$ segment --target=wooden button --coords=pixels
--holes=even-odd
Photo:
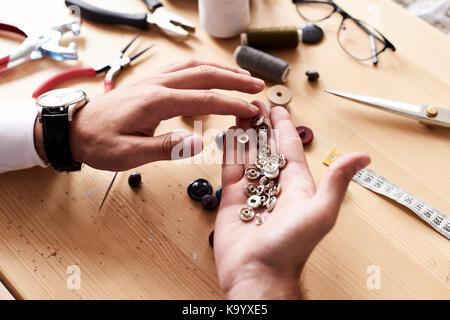
[[[290,103],[292,99],[292,95],[290,89],[285,86],[281,85],[276,85],[268,89],[267,93],[267,97],[272,106],[281,106],[285,107]]]

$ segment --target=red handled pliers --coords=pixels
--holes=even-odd
[[[52,77],[39,86],[33,93],[32,97],[37,98],[42,94],[53,89],[56,86],[68,80],[83,77],[94,77],[98,74],[106,72],[104,83],[104,91],[108,92],[114,89],[114,79],[121,71],[129,66],[132,61],[154,46],[152,45],[130,57],[124,54],[127,50],[137,38],[140,35],[138,34],[120,51],[115,54],[107,64],[97,67],[78,67],[69,69],[61,72]]]

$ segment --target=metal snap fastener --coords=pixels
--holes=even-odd
[[[263,193],[260,195],[259,196],[261,200],[261,205],[264,206],[265,206],[267,202],[270,198],[269,194],[265,193]]]
[[[265,190],[264,191],[264,186],[260,185],[258,185],[256,190],[256,194],[258,195],[262,195],[263,194]]]
[[[270,212],[274,209],[277,199],[277,198],[273,196],[267,201],[266,206],[267,210]]]
[[[259,178],[259,177],[261,173],[259,168],[251,166],[245,170],[245,174],[247,178],[251,180]]]
[[[258,150],[258,157],[268,157],[270,154],[270,148],[267,146],[260,146]]]
[[[254,209],[258,208],[261,204],[261,200],[259,196],[257,195],[253,195],[249,197],[247,201],[247,206],[253,209]]]
[[[264,165],[268,162],[267,158],[261,157],[259,158],[257,158],[255,162],[255,166],[260,169],[263,169]]]
[[[266,191],[271,189],[274,185],[274,181],[270,179],[266,176],[265,176],[260,179],[259,184],[263,186]]]
[[[256,194],[257,186],[256,184],[249,182],[251,183],[247,183],[245,187],[245,193],[247,196],[251,196],[255,194]]]
[[[258,214],[255,215],[256,225],[261,225],[263,224],[265,220],[264,215],[258,213]]]
[[[271,172],[265,172],[265,176],[270,179],[276,179],[279,175],[279,169],[275,170],[277,171]]]
[[[281,154],[279,155],[279,159],[278,161],[280,169],[284,168],[284,167],[286,164],[286,159],[284,155],[285,154]]]
[[[273,173],[279,169],[279,166],[278,161],[272,160],[269,159],[269,160],[263,167],[264,172],[267,173]]]
[[[252,220],[255,215],[255,213],[253,209],[248,207],[244,207],[240,209],[240,216],[241,220],[245,221],[249,221]]]
[[[238,136],[237,141],[242,144],[246,144],[249,140],[249,136],[246,134],[240,134],[242,135]]]
[[[267,124],[264,122],[262,123],[255,128],[258,131],[264,131],[268,132],[269,131],[269,127],[268,124]]]
[[[276,196],[280,193],[281,189],[281,185],[279,184],[274,184],[274,186],[269,190],[268,194],[271,196]]]
[[[264,122],[265,119],[264,116],[260,116],[262,115],[258,116],[257,116],[252,119],[251,123],[252,127],[256,127],[260,125]]]

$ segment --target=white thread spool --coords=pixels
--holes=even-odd
[[[250,0],[199,0],[198,2],[200,22],[210,36],[221,38],[230,38],[238,35],[245,30],[246,30],[250,23]]]

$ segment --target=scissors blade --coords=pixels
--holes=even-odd
[[[100,206],[99,208],[99,212],[100,212],[108,196],[111,189],[118,174],[118,172],[116,172],[113,177],[106,191]]]
[[[393,100],[351,93],[331,90],[325,90],[326,92],[371,106],[375,107],[382,110],[397,114],[414,119],[418,120],[426,124],[435,125],[446,127],[450,127],[450,110],[443,108],[424,105],[416,105]],[[435,114],[430,116],[427,111],[430,106],[435,110]]]
[[[422,109],[420,105],[415,105],[401,102],[397,101],[363,95],[331,90],[325,90],[326,92],[355,101],[360,102],[365,104],[383,109],[386,109],[386,111],[389,111],[408,114],[413,116],[416,115],[420,115]]]

